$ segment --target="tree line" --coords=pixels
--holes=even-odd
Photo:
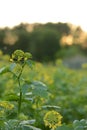
[[[32,24],[26,23],[22,23],[12,28],[4,27],[6,28],[0,28],[0,48],[4,53],[11,54],[14,50],[19,49],[30,52],[33,56],[35,60],[40,61],[54,61],[59,55],[60,50],[64,49],[62,48],[67,48],[67,46],[70,46],[70,42],[72,42],[71,45],[81,45],[82,48],[83,42],[85,46],[87,36],[84,37],[86,38],[82,40],[80,39],[82,34],[84,34],[83,30],[79,27],[77,27],[73,28],[73,26],[67,23],[60,23],[62,22],[56,23],[50,23],[50,22],[45,24],[37,23]],[[73,38],[73,40],[71,41],[69,40]]]

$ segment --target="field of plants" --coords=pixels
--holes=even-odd
[[[1,51],[0,52],[0,130],[87,130],[87,120],[86,122],[87,116],[87,65],[85,64],[82,65],[82,69],[78,69],[78,70],[68,68],[63,65],[62,60],[56,60],[55,64],[50,63],[46,64],[42,64],[37,62],[32,61],[32,57],[30,53],[24,52],[20,50],[16,50],[11,56],[7,55],[3,55]]]

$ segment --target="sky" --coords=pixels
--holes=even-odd
[[[7,27],[12,27],[21,23],[42,23],[52,22],[54,23],[61,22],[65,23],[63,22],[71,23],[77,26],[81,26],[81,28],[85,31],[87,31],[87,0],[0,0],[0,27],[4,27],[9,26]]]

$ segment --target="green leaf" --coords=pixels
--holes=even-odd
[[[9,72],[9,67],[7,66],[0,69],[0,74],[5,74],[3,73]]]
[[[85,130],[83,129],[87,128],[87,123],[85,119],[81,119],[83,120],[78,121],[80,120],[75,120],[73,123],[73,128],[74,126],[75,130]]]
[[[39,81],[36,81],[32,82],[32,86],[31,84],[32,90],[32,94],[35,96],[39,96],[45,98],[47,98],[48,94],[47,90],[47,86],[43,83]]]
[[[18,101],[18,96],[15,94],[9,94],[8,96],[7,94],[6,100],[11,101]]]
[[[22,129],[23,130],[33,130],[27,126],[23,126]]]
[[[74,120],[73,125],[75,127],[79,126],[80,124],[79,120]]]
[[[6,130],[10,130],[10,127],[8,123],[6,122],[4,122],[4,127],[2,127]]]
[[[44,109],[60,109],[60,107],[58,106],[46,105],[41,107]]]
[[[24,102],[28,103],[29,101],[33,101],[33,98],[24,98],[23,97],[22,102]]]
[[[23,120],[25,121],[21,121],[20,124],[20,125],[33,124],[35,123],[35,120]]]
[[[25,94],[28,92],[29,85],[25,84],[22,86],[22,93]]]
[[[15,68],[16,64],[17,63],[12,63],[9,67],[10,72],[11,71]]]
[[[32,54],[28,52],[25,52],[24,55],[25,60],[32,58]]]
[[[68,126],[64,124],[63,125],[56,128],[55,130],[73,130],[73,128]]]
[[[25,121],[21,121],[19,125],[20,125],[23,130],[42,130],[40,129],[32,126],[29,124],[34,124],[35,122],[35,120],[23,120]]]
[[[23,128],[23,130],[40,130],[42,129],[38,128],[28,125],[24,125]]]
[[[13,130],[18,126],[19,122],[19,121],[15,119],[10,119],[12,120],[7,120],[9,121],[5,122],[5,130]]]
[[[77,127],[73,130],[84,130],[83,126],[79,126],[80,127]]]
[[[87,125],[87,123],[85,119],[81,119],[80,122],[83,126]]]
[[[26,63],[30,68],[34,68],[33,67],[35,63],[35,62],[31,60],[27,60]]]

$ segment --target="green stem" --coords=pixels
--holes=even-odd
[[[20,114],[21,110],[22,97],[22,93],[20,83],[20,79],[18,79],[20,90],[19,95],[18,108],[18,114]]]
[[[18,81],[19,89],[19,95],[18,108],[18,116],[21,112],[21,108],[22,100],[22,93],[20,80],[23,70],[23,69],[25,65],[25,63],[22,67],[21,71],[18,77]]]

